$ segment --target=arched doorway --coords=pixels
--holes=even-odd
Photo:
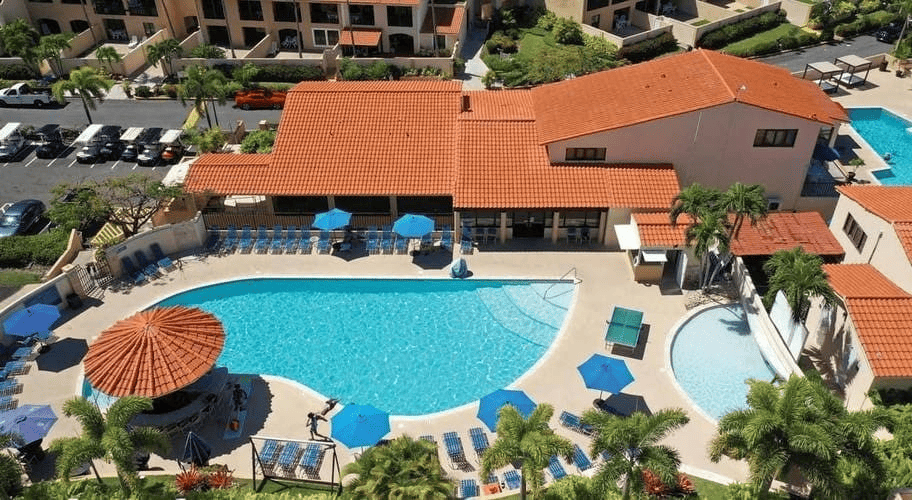
[[[389,35],[390,45],[390,49],[395,55],[409,56],[414,55],[414,38],[410,35],[397,33]]]
[[[58,22],[54,20],[50,19],[38,19],[39,32],[43,35],[57,34],[61,33],[61,29]]]

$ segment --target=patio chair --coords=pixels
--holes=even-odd
[[[582,423],[580,417],[564,410],[561,414],[559,419],[561,424],[571,430],[588,436],[592,434],[593,430],[591,426]]]
[[[376,227],[372,226],[370,227],[368,233],[368,239],[366,245],[367,252],[370,254],[374,254],[379,253],[380,249],[379,240],[377,231]]]
[[[159,276],[158,266],[147,259],[143,251],[142,250],[138,250],[134,252],[134,256],[140,268],[144,274],[150,278],[154,278]]]
[[[303,254],[308,254],[312,253],[313,242],[311,240],[311,232],[309,229],[303,228],[302,229],[299,241],[298,248]]]
[[[392,253],[393,249],[393,244],[391,235],[391,231],[383,231],[380,241],[380,253]]]
[[[242,253],[246,253],[251,251],[253,245],[252,234],[252,228],[248,225],[243,225],[240,239],[238,245],[238,250]]]
[[[499,479],[497,475],[493,473],[491,473],[487,476],[488,477],[483,479],[483,484],[498,484],[500,483]]]
[[[494,227],[490,227],[485,230],[485,243],[490,243],[492,244],[497,242],[498,236],[498,228]]]
[[[295,253],[298,245],[299,237],[297,227],[293,225],[289,225],[287,229],[286,236],[284,240],[284,251],[286,254],[291,253]]]
[[[319,474],[325,450],[323,446],[314,443],[310,443],[305,448],[300,461],[300,466],[306,475],[310,477],[319,477]]]
[[[18,400],[10,396],[4,396],[0,398],[0,410],[11,410],[17,408],[18,404]]]
[[[211,226],[208,231],[207,239],[204,245],[204,252],[207,254],[212,254],[218,252],[220,243],[221,237],[218,226]]]
[[[473,446],[473,448],[480,462],[483,454],[489,447],[489,442],[487,437],[483,430],[479,427],[477,427],[468,429]]]
[[[153,243],[150,245],[150,249],[157,264],[159,268],[166,269],[173,267],[174,265],[173,261],[163,253],[162,249],[158,243]]]
[[[473,254],[474,250],[474,243],[470,240],[462,239],[460,243],[460,254]]]
[[[576,466],[580,472],[582,472],[592,468],[592,462],[586,454],[578,445],[574,444],[574,449],[573,462]]]
[[[270,252],[274,254],[279,253],[283,250],[285,242],[283,235],[283,230],[281,225],[275,225],[273,231],[273,235],[272,240],[270,244]]]
[[[16,361],[25,361],[34,359],[36,353],[33,347],[30,343],[27,342],[23,345],[14,350],[14,352],[10,355],[10,359]]]
[[[464,479],[460,481],[460,498],[468,498],[475,497],[479,496],[479,487],[474,479]]]
[[[551,455],[549,463],[548,470],[554,480],[559,480],[567,475],[565,470],[558,459],[556,455]]]
[[[445,432],[443,436],[445,446],[452,468],[457,469],[461,469],[468,464],[463,448],[461,439],[456,432]]]
[[[317,252],[321,254],[329,253],[331,248],[330,232],[322,229],[317,244]]]
[[[444,229],[441,234],[440,243],[441,248],[448,250],[452,250],[453,243],[452,238],[452,232],[448,229]]]
[[[127,256],[121,258],[121,262],[123,269],[125,273],[136,285],[144,283],[147,281],[146,275],[136,268],[131,259]]]
[[[269,239],[266,226],[264,225],[259,225],[257,231],[257,238],[254,246],[254,250],[258,253],[264,253],[267,251],[269,243]]]
[[[403,254],[407,252],[408,246],[408,238],[397,236],[395,243],[395,250],[397,254]]]
[[[280,468],[287,473],[293,473],[300,457],[303,452],[298,442],[291,442],[283,447],[277,463],[279,468]]]
[[[504,480],[506,484],[508,489],[518,489],[521,484],[521,477],[518,471],[514,470],[509,470],[504,473]]]
[[[0,379],[6,380],[14,376],[27,374],[31,366],[24,361],[8,361],[0,370]]]
[[[226,237],[223,243],[222,242],[221,250],[226,253],[232,252],[236,250],[238,245],[238,236],[237,229],[235,225],[229,225],[227,228],[227,232]]]
[[[0,382],[0,396],[11,396],[22,392],[22,384],[17,380],[13,378],[10,378]]]
[[[571,241],[576,242],[577,238],[577,228],[575,227],[568,227],[566,231],[566,239],[567,243],[570,243]]]

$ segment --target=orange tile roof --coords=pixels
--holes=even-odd
[[[347,28],[341,31],[340,36],[339,43],[343,45],[352,45],[366,47],[375,47],[379,44],[382,33],[381,29],[357,28],[351,29]]]
[[[912,222],[905,223],[894,223],[893,227],[901,244],[905,251],[907,258],[912,262]]]
[[[268,187],[258,182],[270,172],[271,154],[240,154],[210,153],[203,155],[191,165],[185,178],[184,189],[188,192],[210,192],[222,194],[243,195],[262,194],[261,189]]]
[[[642,247],[668,247],[672,248],[681,247],[686,244],[686,231],[693,219],[687,214],[679,215],[675,225],[670,224],[670,214],[666,212],[658,212],[656,213],[634,213],[632,217],[636,224]]]
[[[459,116],[459,120],[495,120],[499,121],[508,120],[517,120],[534,121],[535,117],[534,112],[531,91],[524,89],[519,90],[497,91],[465,91],[462,99],[467,99],[468,105]]]
[[[119,397],[134,395],[155,398],[178,390],[194,382],[207,373],[213,366],[223,349],[225,337],[221,322],[211,314],[196,308],[175,306],[146,310],[118,322],[103,332],[89,348],[83,360],[85,375],[94,387],[108,394]]]
[[[831,125],[838,121],[848,121],[848,116],[842,107],[830,99],[812,82],[793,77],[787,70],[761,63],[702,49],[538,87],[532,90],[540,140],[545,144],[735,102],[739,102]]]
[[[736,255],[771,255],[779,250],[788,250],[799,246],[806,252],[823,256],[844,256],[844,250],[830,230],[821,215],[816,212],[800,212],[798,213],[771,213],[753,225],[748,220],[744,221],[737,237],[730,244],[731,252]]]
[[[889,222],[912,222],[912,186],[855,185],[840,186],[836,188],[840,193],[855,201],[875,215]]]
[[[464,6],[448,7],[450,6],[436,6],[433,11],[433,17],[431,9],[428,10],[421,29],[421,33],[426,34],[434,34],[434,23],[436,19],[436,33],[440,35],[458,35],[461,31],[463,22],[466,15],[466,10]]]
[[[822,266],[835,292],[844,298],[845,304],[875,377],[912,377],[912,296],[897,286],[879,271],[869,264],[835,264]]]

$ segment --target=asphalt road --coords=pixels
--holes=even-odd
[[[852,54],[862,57],[868,57],[887,52],[892,49],[892,45],[877,41],[873,35],[861,35],[838,43],[833,42],[766,57],[758,58],[763,62],[785,68],[794,73],[803,71],[808,63],[824,61],[833,62],[835,58]]]

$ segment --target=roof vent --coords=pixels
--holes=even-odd
[[[665,73],[661,73],[663,74],[660,74],[661,79],[662,78],[666,78],[666,74]]]
[[[462,112],[467,112],[471,111],[470,98],[469,94],[464,94],[462,97]]]

